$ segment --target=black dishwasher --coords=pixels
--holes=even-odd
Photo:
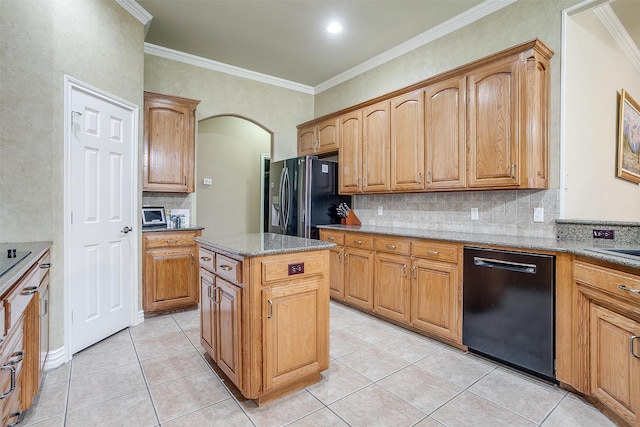
[[[463,288],[463,343],[471,351],[499,361],[545,379],[555,381],[554,363],[555,353],[555,312],[554,308],[555,280],[555,256],[511,251],[464,247]]]

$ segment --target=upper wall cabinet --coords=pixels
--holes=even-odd
[[[190,193],[194,191],[195,135],[195,110],[200,101],[148,92],[144,92],[143,184],[143,191]]]
[[[339,118],[335,117],[323,121],[317,124],[298,129],[298,155],[302,156],[337,152],[339,145],[338,143],[339,139],[338,134]]]
[[[533,40],[452,70],[411,86],[366,102],[321,119],[299,126],[299,148],[309,146],[307,134],[317,133],[318,124],[339,118],[338,140],[340,167],[340,192],[344,194],[489,189],[548,189],[548,168],[549,64],[553,53],[540,40]]]

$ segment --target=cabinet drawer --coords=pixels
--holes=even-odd
[[[214,273],[215,270],[215,255],[214,253],[201,248],[199,250],[199,266]]]
[[[279,257],[268,259],[262,262],[262,279],[263,283],[293,279],[302,279],[310,276],[329,273],[325,269],[325,258],[316,252],[310,252],[308,253],[294,253]]]
[[[235,260],[220,254],[216,254],[215,259],[215,272],[220,276],[228,280],[238,284],[242,283],[242,262]]]
[[[413,256],[458,264],[458,249],[456,245],[426,241],[413,241],[412,246],[411,253]]]
[[[374,237],[369,235],[357,233],[345,233],[345,245],[351,247],[355,247],[365,249],[374,250]]]
[[[194,245],[195,243],[194,239],[198,234],[194,231],[183,232],[169,232],[165,233],[153,232],[148,232],[144,234],[145,248],[148,249],[168,247]]]
[[[320,233],[320,239],[324,241],[335,243],[338,245],[344,245],[345,236],[344,232],[334,231],[330,231],[323,228]]]
[[[574,277],[577,282],[588,285],[592,287],[615,295],[633,304],[637,304],[640,308],[640,296],[630,291],[640,290],[640,277],[608,268],[580,262],[576,261],[574,264]]]
[[[395,237],[387,237],[377,236],[375,239],[375,250],[379,252],[398,253],[396,254],[409,255],[410,253],[410,240],[406,240],[401,238]]]
[[[37,291],[39,286],[39,267],[34,265],[24,279],[20,280],[11,292],[7,296],[4,301],[5,309],[5,323],[6,331],[8,331],[16,325],[18,320],[23,314],[34,295]]]

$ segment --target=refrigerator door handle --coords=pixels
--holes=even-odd
[[[288,168],[285,166],[282,171],[281,175],[280,186],[280,208],[281,222],[283,230],[283,234],[286,234],[287,232],[289,217],[289,193],[290,189],[289,176]]]

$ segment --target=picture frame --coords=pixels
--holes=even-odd
[[[640,105],[622,88],[620,95],[619,109],[618,114],[617,177],[636,183],[640,184]]]

